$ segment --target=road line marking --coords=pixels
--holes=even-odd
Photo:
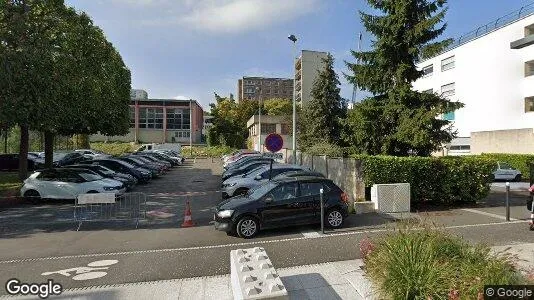
[[[124,255],[171,252],[178,252],[194,250],[214,249],[232,247],[246,247],[261,244],[272,244],[282,242],[286,242],[324,238],[331,238],[341,236],[346,236],[377,233],[384,232],[393,232],[393,228],[385,229],[374,229],[357,231],[339,232],[330,233],[325,235],[319,235],[315,237],[300,237],[271,240],[264,240],[249,242],[215,245],[178,248],[144,250],[105,253],[100,253],[62,256],[19,259],[10,260],[4,261],[0,261],[0,264],[16,263],[37,261],[52,260],[75,258],[85,258],[103,256]],[[502,222],[498,222],[477,224],[446,226],[436,227],[439,229],[451,229],[464,228],[481,227],[499,225],[522,224],[526,222],[522,220],[516,220],[518,221]],[[413,230],[423,230],[421,228]]]
[[[320,237],[320,234],[316,231],[304,231],[300,233],[305,237],[310,238]]]
[[[499,215],[482,211],[473,209],[459,209],[461,210],[473,213],[487,216],[503,220],[506,220],[506,217],[504,216]],[[518,219],[509,217],[511,221],[518,221]]]

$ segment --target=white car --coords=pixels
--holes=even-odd
[[[514,168],[508,164],[504,162],[499,162],[498,161],[496,170],[493,173],[495,181],[496,180],[518,181],[521,181],[522,175],[520,171]]]
[[[22,197],[28,198],[33,200],[46,199],[75,199],[79,194],[94,193],[108,193],[123,194],[126,190],[122,182],[111,179],[105,178],[92,171],[84,169],[64,168],[54,168],[34,172],[30,177],[25,180],[20,192]]]
[[[86,149],[78,149],[73,151],[83,154],[84,157],[93,159],[100,158],[106,158],[110,156],[110,155],[104,153],[96,150]]]

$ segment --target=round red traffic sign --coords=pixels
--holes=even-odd
[[[265,142],[265,146],[268,151],[273,152],[277,152],[281,150],[283,146],[283,139],[281,135],[275,133],[271,133],[266,137]]]

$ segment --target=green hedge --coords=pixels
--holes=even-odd
[[[188,146],[182,146],[182,155],[189,157],[220,157],[226,154],[233,153],[236,149],[226,146],[193,146],[192,149]],[[192,156],[191,154],[192,151]]]
[[[454,159],[446,158],[422,157],[363,156],[352,156],[363,161],[363,174],[366,187],[374,184],[397,183],[406,182],[410,183],[412,203],[428,201],[447,204],[455,202],[473,202],[488,196],[495,160],[479,157],[463,157]]]
[[[528,164],[530,162],[534,162],[534,155],[526,154],[515,154],[493,153],[484,153],[479,156],[502,162],[505,162],[509,164],[513,167],[521,171],[524,181],[529,179],[530,172]]]
[[[126,153],[131,153],[135,151],[139,146],[139,145],[129,143],[125,142],[106,142],[108,143],[100,142],[96,142],[94,143],[90,143],[91,149],[97,150],[111,155],[118,156],[122,155]]]

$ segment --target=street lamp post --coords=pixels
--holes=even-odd
[[[288,36],[288,39],[293,42],[292,69],[293,74],[294,72],[293,93],[293,120],[292,137],[292,141],[293,163],[297,164],[296,163],[296,78],[295,67],[296,49],[296,45],[297,39],[295,35],[292,34]]]
[[[258,151],[263,152],[262,150],[263,150],[261,146],[261,103],[261,89],[260,87],[256,87],[255,90],[258,96],[259,106],[258,125]]]

